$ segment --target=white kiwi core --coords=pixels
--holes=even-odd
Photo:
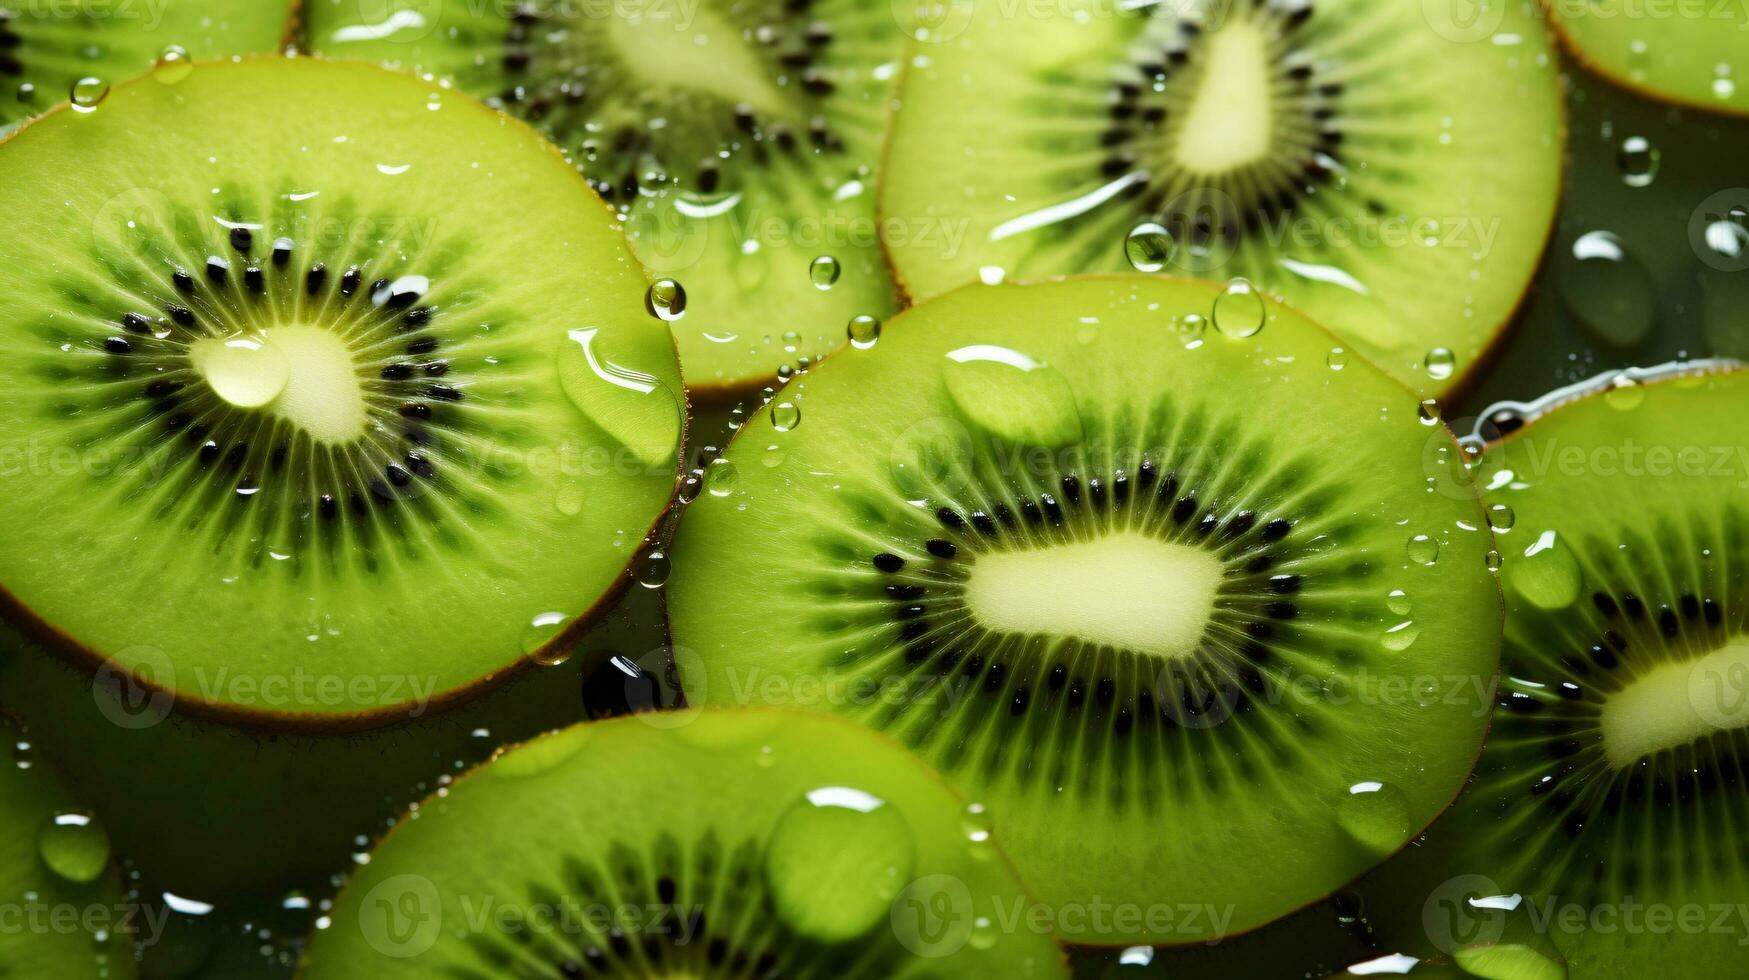
[[[1130,532],[1088,541],[1006,553],[994,552],[979,555],[971,569],[965,595],[967,604],[981,624],[990,630],[1055,636],[1127,649],[1168,659],[1186,657],[1198,648],[1211,618],[1223,572],[1221,561],[1203,550]]]
[[[1697,660],[1658,665],[1609,697],[1601,709],[1600,722],[1606,755],[1611,765],[1622,769],[1649,755],[1689,744],[1719,732],[1749,727],[1749,638],[1741,637]]]
[[[1192,173],[1223,174],[1265,159],[1270,152],[1272,127],[1270,41],[1259,25],[1235,21],[1206,38],[1208,64],[1175,142],[1179,164]]]

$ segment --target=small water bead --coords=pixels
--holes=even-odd
[[[1625,184],[1637,188],[1649,186],[1656,178],[1661,160],[1660,151],[1644,137],[1630,136],[1622,142],[1617,155],[1617,162]]]
[[[771,443],[766,446],[762,452],[760,458],[762,465],[768,468],[775,468],[781,466],[787,460],[788,452],[786,447],[777,443]]]
[[[1485,562],[1487,569],[1491,572],[1498,573],[1503,566],[1504,562],[1503,556],[1498,550],[1490,549],[1485,556]]]
[[[1125,255],[1131,266],[1139,272],[1154,273],[1162,271],[1170,260],[1175,243],[1170,231],[1158,223],[1148,222],[1136,226],[1125,239]]]
[[[1447,380],[1454,374],[1457,361],[1456,355],[1449,348],[1437,347],[1428,352],[1422,364],[1425,372],[1432,380]]]
[[[1643,403],[1645,395],[1644,388],[1630,376],[1623,374],[1612,379],[1604,395],[1605,404],[1619,411],[1631,411]]]
[[[828,290],[839,281],[842,270],[841,264],[835,257],[828,255],[817,256],[810,264],[809,271],[810,279],[815,287],[821,290]]]
[[[800,423],[802,416],[801,410],[794,402],[784,401],[771,406],[769,414],[774,428],[779,432],[789,432],[796,428]]]
[[[1020,351],[990,343],[961,347],[947,353],[942,376],[952,400],[963,417],[992,434],[1024,444],[1051,447],[1063,446],[1080,439],[1083,433],[1079,408],[1073,391],[1065,377],[1056,368],[1036,360]]]
[[[1387,595],[1387,608],[1394,614],[1400,616],[1408,615],[1412,607],[1411,600],[1403,589],[1394,589]]]
[[[1414,563],[1427,566],[1434,565],[1437,561],[1440,548],[1439,542],[1431,536],[1423,533],[1415,535],[1409,539],[1406,549],[1409,558]]]
[[[1266,312],[1262,296],[1248,280],[1236,279],[1230,282],[1214,304],[1212,316],[1216,329],[1225,335],[1236,338],[1249,338],[1262,330],[1265,324]]]
[[[852,787],[834,786],[812,790],[786,810],[771,833],[763,864],[768,893],[775,912],[793,932],[809,939],[830,943],[848,941],[864,934],[888,917],[890,905],[910,879],[916,845],[905,817],[884,800]]]
[[[562,631],[571,618],[563,612],[544,612],[532,618],[529,625],[524,631],[521,642],[523,653],[540,666],[558,666],[568,661],[572,653],[571,644],[552,644]]]
[[[561,486],[555,497],[555,508],[561,514],[567,516],[576,516],[581,513],[585,499],[585,492],[581,482],[568,482]]]
[[[703,488],[703,471],[697,471],[687,475],[681,482],[677,492],[677,498],[682,505],[689,504],[698,497]]]
[[[104,827],[89,813],[72,811],[55,814],[41,830],[38,837],[38,852],[45,865],[65,880],[78,883],[86,883],[96,880],[108,867],[111,845]]]
[[[1495,503],[1488,506],[1487,511],[1487,517],[1489,525],[1493,530],[1502,532],[1510,530],[1514,525],[1517,516],[1509,504],[1501,503]]]
[[[882,326],[880,319],[865,314],[852,317],[847,327],[847,337],[854,348],[861,350],[872,348],[880,337]]]
[[[193,64],[188,52],[181,46],[172,44],[163,49],[156,60],[151,72],[153,79],[164,84],[176,84],[186,79],[193,72]]]
[[[1186,349],[1196,349],[1203,344],[1207,326],[1207,320],[1198,314],[1190,314],[1174,320],[1174,328],[1181,342]]]
[[[1380,645],[1389,652],[1400,653],[1408,649],[1419,638],[1420,628],[1413,620],[1405,620],[1388,627],[1381,638]]]
[[[671,577],[672,565],[670,558],[661,550],[648,551],[636,564],[634,575],[639,584],[644,588],[653,590],[663,588]]]
[[[965,807],[962,817],[962,827],[967,839],[977,845],[990,841],[993,823],[987,808],[983,804],[973,802]]]
[[[1581,585],[1581,574],[1577,560],[1553,530],[1543,532],[1524,552],[1522,558],[1514,559],[1506,569],[1506,580],[1513,590],[1526,601],[1541,609],[1556,610],[1567,608],[1578,599]]]
[[[679,321],[686,313],[687,295],[683,285],[674,279],[662,278],[656,280],[648,287],[645,300],[646,309],[649,314],[665,322]]]
[[[734,464],[726,458],[717,458],[705,470],[704,486],[711,495],[717,497],[727,497],[735,491],[739,476]]]
[[[14,743],[12,757],[16,769],[27,770],[34,766],[36,753],[33,744],[27,740],[20,739]]]
[[[1419,418],[1422,424],[1432,426],[1440,424],[1442,420],[1442,411],[1436,399],[1425,399],[1420,403],[1418,411]]]
[[[1619,236],[1607,231],[1593,231],[1580,236],[1572,246],[1572,259],[1560,281],[1560,294],[1564,304],[1587,331],[1599,340],[1616,348],[1631,348],[1646,340],[1653,330],[1656,316],[1656,287],[1646,269],[1629,254],[1625,243]]]
[[[1325,361],[1326,365],[1330,370],[1339,372],[1346,368],[1350,361],[1350,353],[1342,347],[1335,347],[1327,355]]]
[[[999,931],[993,920],[986,916],[979,916],[974,919],[967,941],[970,947],[979,951],[986,951],[992,949],[996,944],[999,938]]]
[[[1407,841],[1411,833],[1408,798],[1402,790],[1388,783],[1376,781],[1354,783],[1337,803],[1337,822],[1354,842],[1375,853],[1382,854],[1393,852]]]
[[[73,82],[70,91],[70,104],[76,112],[89,113],[95,110],[107,97],[110,91],[110,85],[99,78],[87,76]]]
[[[797,353],[802,340],[800,333],[794,330],[785,332],[782,336],[783,349],[787,353]]]

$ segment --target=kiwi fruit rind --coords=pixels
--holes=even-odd
[[[1722,113],[1749,116],[1749,8],[1738,2],[1708,2],[1661,5],[1560,1],[1548,3],[1550,20],[1576,59],[1615,82],[1653,98]]]
[[[1749,847],[1742,838],[1749,783],[1749,649],[1745,639],[1749,600],[1749,429],[1742,410],[1749,393],[1749,375],[1739,371],[1620,387],[1560,407],[1489,448],[1482,473],[1490,507],[1511,522],[1501,537],[1508,613],[1499,706],[1475,782],[1450,817],[1451,875],[1480,875],[1533,910],[1579,980],[1675,975],[1698,978],[1741,977],[1749,929],[1740,904],[1749,892]]]
[[[385,838],[336,899],[331,926],[315,936],[301,974],[312,979],[443,976],[466,980],[506,977],[1067,977],[1049,934],[1019,925],[999,926],[996,915],[1028,901],[994,841],[971,825],[964,801],[901,747],[857,725],[813,713],[748,710],[637,716],[579,725],[508,750],[422,806]]]
[[[749,391],[844,344],[853,318],[886,318],[898,300],[881,253],[874,213],[873,172],[904,41],[889,4],[875,0],[777,0],[610,4],[547,0],[482,5],[472,0],[395,0],[366,6],[351,0],[308,0],[305,11],[310,49],[328,56],[370,59],[438,75],[536,127],[555,141],[621,215],[639,258],[656,275],[679,283],[685,299],[658,301],[676,336],[689,385],[696,396],[718,402]]]
[[[296,0],[3,0],[0,4],[0,132],[23,119],[75,98],[82,103],[100,101],[107,87],[151,70],[164,84],[174,84],[185,76],[192,59],[273,52],[279,48]]]
[[[1475,368],[1518,307],[1547,241],[1561,184],[1564,121],[1552,44],[1539,16],[1518,0],[1484,0],[1497,29],[1475,36],[1437,14],[1477,5],[1370,0],[1189,0],[1170,4],[1039,4],[1013,17],[998,5],[961,5],[907,68],[882,174],[882,220],[961,223],[964,245],[954,250],[889,241],[889,255],[902,286],[916,301],[975,280],[1138,269],[1247,280],[1309,314],[1394,377],[1423,394],[1447,394]]]
[[[1087,908],[1095,899],[1131,910],[1121,919],[1064,915],[1063,938],[1092,945],[1189,944],[1250,930],[1329,894],[1411,839],[1455,796],[1479,751],[1498,654],[1500,598],[1488,569],[1489,535],[1472,487],[1436,493],[1423,460],[1458,456],[1451,434],[1422,418],[1414,395],[1362,361],[1330,357],[1339,342],[1289,309],[1214,284],[1132,275],[1037,284],[967,287],[900,315],[871,348],[846,350],[794,381],[742,428],[685,513],[673,550],[668,609],[689,704],[792,703],[852,715],[903,740],[987,810],[1028,885],[1053,909]],[[1216,309],[1229,328],[1251,316],[1249,338],[1215,330]],[[1177,913],[1186,904],[1220,911],[1223,921]]]
[[[8,977],[125,978],[134,976],[130,937],[150,932],[143,908],[125,899],[104,825],[100,818],[79,804],[39,756],[28,732],[10,718],[0,714],[0,737],[5,738],[5,753],[0,762],[0,886],[5,891],[9,923],[0,933],[0,974]]]
[[[117,88],[94,113],[55,112],[30,123],[0,147],[0,212],[25,217],[0,227],[0,402],[1,511],[0,582],[12,616],[40,641],[174,695],[174,705],[252,724],[327,729],[404,721],[560,648],[628,577],[625,570],[673,496],[685,405],[671,335],[643,309],[645,278],[599,199],[538,135],[437,84],[367,66],[266,58],[201,65],[173,87],[145,78]]]

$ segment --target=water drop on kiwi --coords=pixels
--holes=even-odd
[[[1456,363],[1456,356],[1449,348],[1437,347],[1427,353],[1423,363],[1424,370],[1428,377],[1434,380],[1445,380],[1450,378],[1455,371]]]
[[[672,564],[666,553],[659,550],[647,552],[636,564],[634,576],[640,585],[647,589],[660,589],[666,585],[671,574]]]
[[[890,905],[909,880],[916,846],[907,821],[896,809],[878,797],[850,787],[832,786],[812,790],[782,814],[771,834],[764,858],[764,877],[775,913],[798,935],[824,942],[843,942],[863,935],[888,917]]]
[[[847,329],[847,337],[854,348],[861,350],[872,348],[880,337],[882,326],[880,319],[865,314],[856,316],[850,320]]]
[[[1331,371],[1340,372],[1348,366],[1350,359],[1350,354],[1345,348],[1335,347],[1326,355],[1325,364]]]
[[[561,612],[544,612],[532,617],[522,636],[522,652],[540,666],[560,666],[570,658],[572,651],[569,644],[550,644],[560,634],[570,617]]]
[[[712,496],[725,497],[733,493],[738,482],[739,474],[732,462],[724,458],[717,458],[705,470],[704,486]]]
[[[686,314],[687,294],[681,283],[671,278],[661,278],[653,282],[647,289],[645,299],[646,311],[651,315],[665,322],[679,321]]]
[[[1566,544],[1552,530],[1543,532],[1524,552],[1522,557],[1511,562],[1507,570],[1507,580],[1517,594],[1536,607],[1548,610],[1558,610],[1570,606],[1580,595],[1581,573],[1576,559]]]
[[[1337,820],[1350,839],[1360,846],[1377,853],[1388,853],[1401,846],[1411,832],[1407,797],[1400,789],[1388,783],[1377,781],[1355,783],[1337,803]]]
[[[1234,279],[1226,287],[1214,304],[1212,318],[1216,329],[1228,336],[1241,339],[1253,336],[1263,329],[1266,313],[1262,296],[1248,280]]]
[[[108,866],[111,845],[104,827],[91,814],[80,811],[56,813],[40,831],[37,843],[38,854],[49,869],[65,880],[77,883],[87,883],[96,880]]]
[[[107,97],[111,88],[104,80],[94,77],[88,76],[79,79],[72,84],[69,95],[71,107],[78,113],[89,113],[95,111]]]
[[[173,44],[163,48],[150,71],[153,79],[164,84],[176,84],[186,79],[193,72],[193,65],[188,52],[182,46]]]
[[[810,280],[816,288],[822,290],[828,290],[838,282],[842,272],[841,264],[835,257],[828,255],[817,256],[810,264],[809,269]]]
[[[1417,564],[1427,566],[1434,565],[1437,561],[1440,549],[1439,542],[1429,534],[1417,534],[1410,538],[1407,544],[1406,551],[1411,561]]]
[[[1618,151],[1617,162],[1624,183],[1631,187],[1637,188],[1649,186],[1656,178],[1661,163],[1661,154],[1657,147],[1644,137],[1630,136],[1623,141]]]
[[[792,401],[783,401],[771,406],[769,414],[774,428],[779,432],[789,432],[800,424],[802,416],[801,409]]]
[[[1127,236],[1125,242],[1125,255],[1130,265],[1139,272],[1156,273],[1163,270],[1171,257],[1174,241],[1170,231],[1158,223],[1148,222],[1136,226]]]

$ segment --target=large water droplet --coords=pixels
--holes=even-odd
[[[1418,639],[1421,629],[1413,620],[1404,620],[1388,627],[1381,638],[1380,645],[1389,652],[1400,653],[1408,649]]]
[[[284,392],[291,378],[291,363],[285,353],[274,345],[257,339],[239,338],[223,341],[210,337],[196,342],[189,350],[191,362],[216,395],[232,406],[245,409],[259,408],[270,404]]]
[[[1594,231],[1581,236],[1572,247],[1573,261],[1560,281],[1561,296],[1568,309],[1592,335],[1602,342],[1621,349],[1635,347],[1647,339],[1654,327],[1656,310],[1656,291],[1649,274],[1629,253],[1619,237],[1607,231]]]
[[[179,45],[172,44],[164,48],[156,59],[151,72],[153,78],[162,84],[176,84],[186,79],[193,72],[193,64],[188,52]]]
[[[99,78],[87,76],[79,79],[72,84],[69,95],[71,106],[76,112],[87,113],[94,111],[107,97],[110,91],[110,85]]]
[[[656,550],[647,553],[640,558],[635,566],[634,575],[639,584],[647,589],[659,589],[666,585],[671,575],[672,565],[671,561],[664,551]]]
[[[994,345],[976,345],[949,351],[943,376],[954,403],[966,418],[992,434],[1024,444],[1054,447],[1077,441],[1083,434],[1077,401],[1067,380],[1059,371],[1018,351]]]
[[[673,322],[682,318],[686,312],[687,294],[681,283],[671,278],[662,278],[654,281],[647,289],[645,301],[646,309],[649,314],[665,322]]]
[[[842,270],[841,264],[835,257],[828,255],[821,255],[812,260],[809,267],[810,280],[817,289],[824,290],[830,289],[839,280]]]
[[[1146,273],[1156,273],[1162,271],[1170,259],[1174,245],[1174,239],[1170,232],[1160,224],[1150,222],[1137,225],[1128,235],[1125,242],[1125,255],[1131,266],[1138,271]]]
[[[858,315],[850,320],[847,329],[847,336],[852,346],[860,351],[874,347],[880,336],[882,327],[881,321],[871,315]]]
[[[1660,151],[1644,137],[1630,136],[1623,141],[1617,155],[1617,162],[1624,181],[1628,186],[1637,188],[1648,186],[1656,179],[1661,160]]]
[[[1516,514],[1510,506],[1504,503],[1495,503],[1488,506],[1487,511],[1487,519],[1490,527],[1496,531],[1508,531],[1514,526],[1516,519]]]
[[[1335,347],[1326,356],[1325,363],[1330,370],[1339,372],[1346,368],[1350,361],[1350,354],[1345,348]]]
[[[1366,781],[1352,785],[1337,804],[1337,819],[1340,826],[1353,841],[1375,854],[1391,853],[1403,845],[1411,834],[1408,799],[1400,789],[1388,783],[1376,781]]]
[[[533,617],[523,633],[521,643],[523,653],[536,663],[545,666],[558,666],[568,661],[572,653],[573,643],[552,643],[562,632],[571,618],[563,612],[544,612]]]
[[[768,895],[778,916],[797,934],[824,943],[838,943],[858,938],[889,917],[889,907],[908,881],[915,858],[915,843],[907,821],[895,808],[873,795],[849,787],[824,787],[811,792],[784,812],[773,830],[765,853],[764,872]]]
[[[1442,420],[1442,411],[1436,399],[1424,399],[1418,407],[1419,420],[1425,425],[1432,426],[1440,424]]]
[[[1429,351],[1424,359],[1423,368],[1428,377],[1434,380],[1447,380],[1454,374],[1457,362],[1456,355],[1449,348],[1437,347]]]
[[[107,833],[101,824],[88,813],[73,811],[56,813],[38,834],[38,853],[43,861],[55,874],[69,881],[83,883],[95,881],[108,867],[111,846]]]
[[[1424,533],[1415,535],[1409,539],[1406,548],[1407,554],[1411,561],[1417,564],[1430,566],[1436,563],[1440,549],[1439,541],[1430,535]]]
[[[1504,942],[1463,947],[1453,952],[1453,958],[1465,975],[1480,978],[1503,978],[1507,980],[1567,980],[1569,972],[1565,964],[1527,945],[1520,943]]]
[[[771,406],[769,413],[774,429],[779,432],[788,432],[799,426],[802,416],[801,409],[792,401],[782,401]]]
[[[1511,561],[1506,568],[1506,579],[1514,591],[1533,605],[1546,610],[1564,609],[1578,599],[1581,583],[1581,575],[1577,560],[1565,543],[1559,540],[1557,532],[1544,531],[1524,552],[1522,557]]]
[[[1235,279],[1230,282],[1214,304],[1212,319],[1217,330],[1230,337],[1245,338],[1253,336],[1264,328],[1266,312],[1262,296],[1251,283],[1243,279]]]
[[[1400,616],[1408,615],[1412,607],[1412,602],[1404,590],[1400,589],[1394,589],[1388,594],[1386,602],[1388,609],[1393,613]]]
[[[645,465],[654,469],[677,465],[682,422],[679,400],[666,384],[653,375],[632,368],[614,356],[611,336],[596,328],[569,330],[560,346],[557,362],[561,387],[572,404]]]
[[[705,470],[704,485],[708,492],[714,497],[727,497],[734,492],[739,480],[738,471],[733,463],[725,458],[717,458]]]

